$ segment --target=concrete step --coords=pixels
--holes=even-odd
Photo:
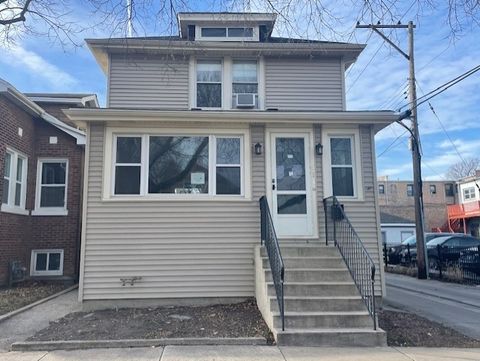
[[[301,246],[280,246],[280,249],[282,257],[336,257],[340,256],[338,250],[333,246],[309,246],[303,245]],[[261,253],[261,257],[267,257],[266,248],[262,246]]]
[[[322,328],[364,328],[373,327],[373,320],[367,311],[349,311],[347,312],[285,312],[285,329],[299,329]],[[273,326],[278,329],[281,329],[281,318],[279,313],[273,311]]]
[[[289,296],[284,298],[285,311],[288,312],[292,311],[301,312],[322,312],[355,311],[365,311],[365,306],[360,296],[330,297],[323,297],[319,296],[313,297],[312,296],[306,297],[295,297]],[[269,297],[270,305],[270,310],[273,312],[279,312],[278,302],[276,297]]]
[[[343,260],[340,256],[333,256],[329,257],[325,256],[315,257],[287,257],[283,256],[284,265],[286,269],[305,268],[347,268]],[[263,264],[263,268],[267,269],[271,267],[267,256],[262,259]]]
[[[286,282],[284,285],[284,296],[298,296],[302,297],[307,296],[358,296],[358,291],[353,281],[348,282]],[[268,292],[268,296],[276,296],[275,290],[273,282],[267,282]]]
[[[334,268],[326,269],[288,269],[288,267],[285,271],[285,282],[318,282],[316,281],[325,282],[347,282],[352,281],[351,275],[347,269],[332,269]],[[265,270],[266,281],[272,281],[272,273],[270,269]]]
[[[336,347],[382,347],[387,345],[386,340],[386,334],[382,329],[373,330],[372,326],[371,328],[353,329],[324,329],[320,328],[312,329],[289,329],[277,332],[277,344],[284,346],[313,346]]]

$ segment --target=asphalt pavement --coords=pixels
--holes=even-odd
[[[480,287],[462,285],[431,280],[419,280],[413,277],[394,274],[386,273],[386,296],[384,299],[384,305],[415,313],[432,321],[435,321],[452,328],[466,335],[480,340]]]

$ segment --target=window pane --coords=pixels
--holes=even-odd
[[[217,167],[216,180],[216,194],[232,194],[237,195],[241,193],[241,172],[240,167]]]
[[[344,168],[332,168],[332,177],[333,191],[333,195],[338,196],[354,196],[353,183],[353,175],[352,168],[342,167]]]
[[[277,190],[305,190],[305,161],[304,138],[276,138],[276,162],[277,184]]]
[[[197,107],[211,107],[220,108],[222,103],[221,102],[222,98],[221,89],[221,84],[205,83],[198,83],[197,86]]]
[[[16,180],[19,182],[21,182],[23,178],[23,169],[24,159],[19,157],[18,156],[17,163],[17,169]]]
[[[233,62],[233,83],[257,83],[257,61],[246,61],[244,62]]]
[[[117,137],[116,163],[141,163],[141,137]]]
[[[36,265],[35,270],[38,271],[43,271],[47,270],[47,253],[37,253],[36,256]]]
[[[331,161],[333,165],[352,165],[351,150],[351,138],[330,138],[331,146]]]
[[[6,177],[10,177],[11,165],[11,161],[12,157],[10,153],[6,153],[5,156],[4,173],[4,174]]]
[[[21,183],[16,183],[15,186],[15,203],[14,201],[15,206],[19,206],[21,205],[21,201],[22,185]]]
[[[220,61],[212,62],[207,62],[197,61],[197,82],[209,82],[220,83],[222,80],[222,66]]]
[[[232,90],[233,94],[242,93],[252,93],[257,94],[258,92],[258,86],[255,82],[255,84],[241,83],[233,83],[232,86]]]
[[[9,200],[9,187],[10,181],[6,179],[4,179],[3,182],[3,188],[2,199],[2,203],[7,204],[8,204]]]
[[[150,136],[149,171],[149,193],[175,193],[179,194],[190,193],[208,193],[208,151],[209,137],[178,137]]]
[[[201,31],[201,36],[204,37],[226,37],[226,28],[202,28]]]
[[[60,253],[51,253],[49,254],[48,271],[56,271],[60,270]]]
[[[253,28],[228,28],[228,36],[231,37],[253,37]]]
[[[240,164],[240,138],[216,138],[216,152],[217,164]]]
[[[52,162],[43,162],[42,165],[42,184],[65,184],[66,178],[66,163],[64,162],[50,163]]]
[[[40,207],[65,207],[65,186],[58,186],[48,187],[42,186],[41,190]]]
[[[115,179],[115,194],[140,194],[140,174],[141,166],[116,166]]]
[[[277,195],[277,202],[278,214],[306,214],[306,195]]]

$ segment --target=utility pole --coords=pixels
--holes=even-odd
[[[411,146],[413,166],[414,188],[415,219],[416,229],[417,255],[418,279],[425,279],[428,277],[427,256],[425,241],[423,202],[423,191],[421,171],[421,152],[417,114],[417,104],[415,76],[414,57],[414,36],[413,31],[415,26],[411,20],[407,25],[399,23],[394,25],[382,25],[379,23],[375,25],[360,25],[358,22],[356,28],[371,29],[379,35],[396,50],[409,61],[409,92],[412,128],[411,131]],[[409,49],[407,54],[378,29],[408,29],[408,45]]]

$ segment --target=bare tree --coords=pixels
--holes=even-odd
[[[480,169],[480,158],[471,158],[466,160],[452,165],[447,171],[447,175],[449,179],[457,180],[465,177],[474,176],[476,172],[476,170]]]
[[[342,0],[338,1],[320,0],[204,0],[200,2],[184,0],[139,0],[131,1],[131,12],[127,11],[127,0],[85,0],[79,3],[72,0],[0,0],[0,42],[8,44],[20,36],[37,35],[45,35],[56,41],[64,43],[78,43],[77,34],[89,30],[101,28],[103,33],[107,30],[112,36],[121,34],[126,35],[129,22],[133,22],[137,35],[169,30],[173,34],[176,30],[176,14],[180,11],[196,10],[199,5],[202,11],[265,11],[277,13],[279,25],[283,33],[303,38],[308,36],[330,40],[351,39],[355,23],[352,19],[365,23],[400,21],[407,13],[418,18],[430,16],[432,12],[440,10],[444,14],[444,21],[450,27],[452,36],[458,35],[480,24],[480,2],[476,0],[413,0],[410,4],[400,0]]]

